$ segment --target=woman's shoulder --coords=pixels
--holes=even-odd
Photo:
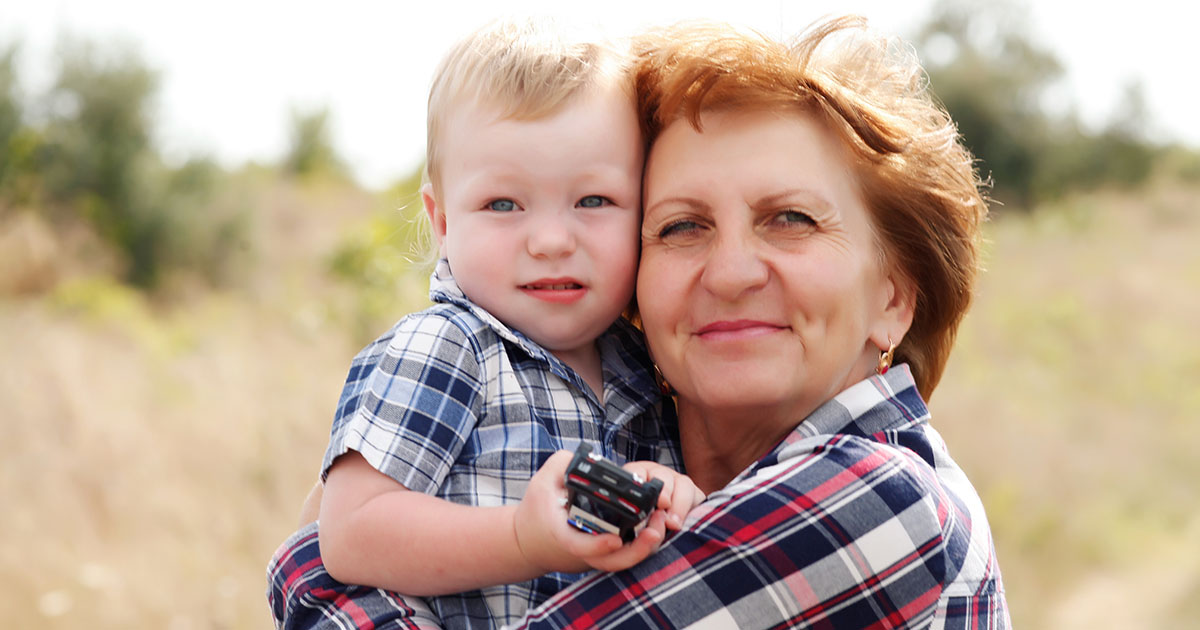
[[[787,443],[753,467],[744,475],[722,491],[730,496],[766,491],[782,499],[790,499],[797,508],[808,506],[825,510],[831,506],[855,504],[856,519],[865,523],[881,523],[904,511],[910,517],[920,513],[926,516],[937,516],[940,503],[946,500],[943,485],[934,467],[913,449],[898,444],[860,436],[840,434],[808,437]]]
[[[714,496],[732,520],[749,521],[789,514],[794,527],[809,531],[793,539],[793,549],[800,549],[822,539],[833,540],[873,566],[917,567],[948,596],[1002,589],[989,527],[981,502],[967,478],[949,457],[936,433],[922,437],[922,426],[880,436],[824,435],[796,440],[777,450],[773,460],[756,468]]]

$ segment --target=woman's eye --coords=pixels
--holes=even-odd
[[[580,199],[577,203],[578,207],[591,208],[597,208],[611,203],[611,201],[605,197],[598,195],[589,195]]]
[[[497,212],[511,212],[515,210],[516,206],[515,202],[509,199],[499,199],[488,202],[484,208]]]
[[[772,218],[772,222],[787,226],[804,225],[806,226],[815,225],[815,221],[808,215],[796,210],[786,210],[777,214]]]
[[[678,238],[696,234],[702,228],[697,222],[689,220],[679,220],[671,223],[660,229],[658,236],[661,240],[673,237]]]

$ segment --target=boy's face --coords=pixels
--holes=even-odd
[[[461,106],[446,119],[438,175],[439,191],[425,187],[425,203],[441,248],[460,287],[471,300],[566,361],[594,352],[593,341],[617,318],[630,301],[634,287],[640,237],[640,190],[643,155],[640,134],[631,99],[619,89],[594,89],[574,97],[561,110],[545,118],[527,121],[500,119],[493,107]]]

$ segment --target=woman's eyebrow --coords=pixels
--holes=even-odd
[[[758,199],[754,205],[756,207],[769,206],[787,202],[802,201],[807,208],[815,211],[828,212],[834,208],[834,204],[820,193],[807,188],[792,188],[766,195]]]
[[[697,211],[703,211],[709,209],[709,204],[699,199],[685,196],[676,196],[658,200],[653,203],[646,206],[643,211],[644,214],[648,214],[661,206],[671,204],[681,204],[687,206],[691,209]]]

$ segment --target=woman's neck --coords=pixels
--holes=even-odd
[[[678,409],[683,455],[687,473],[704,493],[709,494],[724,487],[747,467],[770,452],[803,418],[794,416],[771,418],[768,411],[758,409],[735,412],[706,409],[679,400]]]

